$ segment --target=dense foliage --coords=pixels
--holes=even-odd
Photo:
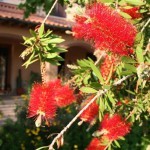
[[[124,140],[124,136],[128,136],[137,129],[137,125],[145,127],[150,116],[150,93],[149,89],[150,75],[150,44],[149,35],[150,31],[149,27],[150,19],[150,5],[149,1],[143,0],[103,0],[99,1],[75,1],[75,3],[82,2],[86,5],[81,12],[75,15],[75,24],[72,29],[72,33],[75,38],[84,40],[88,42],[92,45],[94,50],[93,53],[97,58],[96,62],[89,58],[77,61],[77,64],[73,65],[68,65],[74,76],[66,83],[61,83],[61,81],[56,80],[47,82],[45,79],[45,62],[48,62],[52,64],[59,65],[58,61],[63,60],[59,55],[60,52],[65,52],[65,50],[57,47],[58,44],[64,41],[61,38],[53,35],[51,31],[45,31],[44,27],[45,19],[42,24],[32,32],[32,38],[24,38],[24,44],[27,48],[21,55],[23,58],[30,54],[29,58],[24,64],[26,67],[35,61],[39,60],[41,69],[42,83],[38,84],[34,84],[31,91],[29,104],[28,117],[35,117],[35,125],[38,127],[44,124],[50,126],[54,121],[57,114],[57,108],[64,108],[70,106],[71,103],[75,103],[76,107],[79,112],[55,138],[49,146],[49,150],[53,150],[55,146],[54,145],[56,142],[58,148],[64,145],[64,134],[79,117],[82,122],[88,122],[91,127],[97,123],[97,127],[91,136],[94,136],[86,149],[91,150],[96,149],[101,150],[112,149],[121,146],[120,140]],[[148,132],[141,131],[141,134],[148,136]],[[22,6],[31,5],[28,1]],[[83,98],[79,101],[77,100],[78,96]],[[75,94],[77,98],[75,101]]]
[[[44,146],[49,144],[53,137],[47,138],[50,135],[54,133],[58,133],[73,117],[77,112],[74,106],[58,112],[58,117],[50,127],[44,127],[36,128],[32,121],[33,120],[26,119],[26,115],[27,107],[28,100],[25,100],[23,105],[22,106],[18,105],[16,110],[17,116],[17,122],[13,122],[12,120],[7,120],[4,125],[0,127],[0,149],[3,150],[16,150],[20,149],[21,150],[32,150],[36,148]],[[94,131],[95,130],[97,125],[93,126],[89,131],[89,132],[86,131],[90,124],[86,123],[82,124],[82,126],[78,126],[76,122],[69,130],[65,135],[65,141],[64,146],[60,149],[65,150],[83,150],[91,140],[91,135]],[[150,127],[148,126],[149,122],[145,121],[145,123],[141,126],[139,126],[139,122],[136,122],[134,127],[129,135],[126,136],[126,140],[122,141],[120,141],[121,149],[124,150],[145,150],[148,145],[149,145],[150,141],[150,136],[149,130],[150,132]],[[79,122],[79,120],[76,121]]]

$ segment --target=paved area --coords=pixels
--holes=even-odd
[[[0,125],[4,123],[5,120],[9,118],[13,120],[14,121],[16,121],[15,111],[16,107],[16,104],[20,104],[22,103],[22,99],[21,96],[1,96],[0,94]]]

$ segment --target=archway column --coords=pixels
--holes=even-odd
[[[50,64],[51,63],[46,62],[46,82],[47,82],[51,80],[56,79],[58,75],[58,67]]]

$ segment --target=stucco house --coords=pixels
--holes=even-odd
[[[24,61],[19,57],[24,48],[22,44],[23,40],[22,41],[22,36],[30,37],[29,29],[34,29],[36,25],[40,24],[45,16],[45,14],[41,11],[40,11],[26,19],[23,19],[24,11],[17,8],[18,3],[22,0],[1,0],[0,3],[0,95],[5,95],[7,94],[16,95],[16,82],[20,69],[22,78],[22,85],[25,89],[28,84],[29,78],[30,80],[30,75],[31,71],[38,73],[40,73],[40,68],[38,62],[32,65],[26,70],[22,65]],[[46,22],[46,28],[53,30],[53,33],[61,36],[66,40],[59,46],[65,47],[69,51],[63,56],[65,60],[60,67],[54,66],[47,64],[47,79],[57,78],[59,71],[63,68],[67,68],[62,66],[71,63],[75,63],[77,59],[81,59],[92,54],[92,49],[90,45],[82,41],[75,40],[72,36],[65,33],[66,30],[71,30],[72,25],[75,24],[71,21],[68,21],[67,16],[63,8],[59,5],[58,4],[56,8],[57,14],[56,12],[57,16],[50,16]],[[67,72],[64,70],[64,74]]]

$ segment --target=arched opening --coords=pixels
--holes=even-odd
[[[68,69],[67,64],[76,64],[77,60],[78,60],[89,57],[95,61],[96,59],[96,58],[93,54],[93,50],[90,45],[84,43],[80,44],[76,44],[78,43],[70,45],[67,49],[68,49],[68,52],[67,53],[63,53],[60,55],[64,58],[64,62],[62,62],[60,66],[58,68],[58,76],[62,77],[62,76],[67,78],[70,77],[71,73],[69,70],[69,67]]]

